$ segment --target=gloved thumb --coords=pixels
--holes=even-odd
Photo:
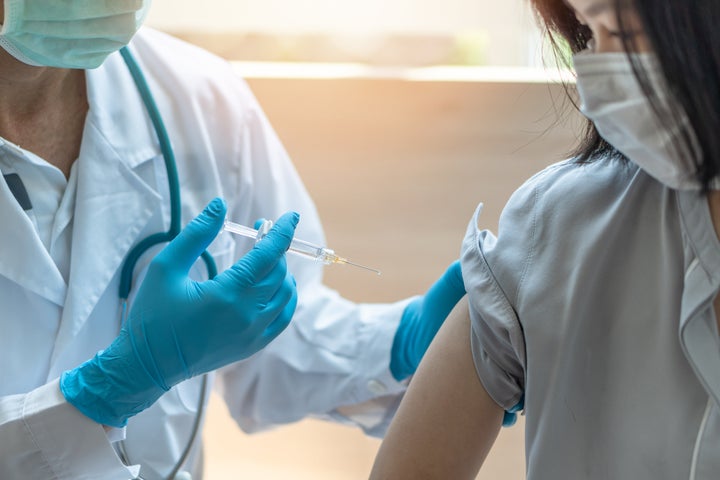
[[[456,260],[448,268],[440,278],[428,291],[425,296],[424,307],[429,306],[438,309],[438,314],[444,318],[455,305],[466,293],[462,276],[460,261]],[[440,312],[444,312],[443,316]]]
[[[213,241],[222,228],[227,210],[225,202],[220,198],[214,198],[197,217],[196,217],[157,255],[156,260],[181,272],[188,272],[197,259]]]
[[[287,212],[280,217],[270,230],[267,235],[257,242],[253,249],[231,268],[232,275],[252,283],[257,282],[271,271],[288,249],[293,239],[294,233],[300,217],[297,212]]]
[[[455,260],[444,273],[430,288],[424,296],[416,298],[407,305],[402,315],[400,324],[397,330],[392,347],[390,369],[396,379],[401,380],[413,374],[424,354],[441,325],[460,299],[465,295],[465,291],[460,262]]]

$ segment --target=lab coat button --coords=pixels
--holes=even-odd
[[[386,393],[387,389],[387,388],[382,382],[373,379],[373,380],[368,381],[367,386],[368,390],[371,392],[376,395],[380,395]]]
[[[192,476],[189,472],[185,471],[180,471],[174,476],[174,480],[192,480]]]

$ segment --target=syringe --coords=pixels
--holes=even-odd
[[[310,259],[321,262],[326,265],[333,264],[343,264],[350,265],[374,272],[380,275],[380,271],[372,268],[354,263],[349,261],[345,258],[339,256],[331,249],[304,241],[297,238],[292,239],[288,252]],[[223,230],[259,241],[267,234],[272,226],[272,221],[266,220],[258,230],[226,220],[224,223]]]

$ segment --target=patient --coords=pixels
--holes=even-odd
[[[587,133],[573,159],[551,166],[530,179],[513,195],[501,216],[498,237],[478,228],[480,210],[472,217],[462,248],[462,270],[469,301],[458,305],[434,341],[414,379],[378,455],[371,475],[372,479],[475,478],[494,442],[506,410],[525,399],[527,478],[534,480],[583,479],[720,479],[720,347],[717,316],[720,285],[720,183],[716,180],[720,171],[720,3],[716,0],[533,0],[533,4],[557,46],[567,44],[572,51],[581,111],[589,120]]]

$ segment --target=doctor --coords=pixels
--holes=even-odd
[[[3,226],[0,244],[0,479],[57,479],[202,478],[201,415],[207,390],[216,386],[241,429],[252,432],[312,415],[358,426],[370,434],[383,434],[409,378],[447,313],[464,293],[456,262],[426,295],[387,305],[356,305],[322,285],[322,266],[283,255],[297,225],[299,238],[323,244],[323,233],[317,213],[287,155],[248,88],[223,60],[155,31],[137,32],[149,7],[149,0],[98,1],[6,0],[0,8],[0,217]],[[272,231],[255,246],[226,235],[217,236],[226,213],[240,223],[280,217]],[[127,309],[120,298],[122,270],[133,247],[187,222],[202,211],[174,240],[151,245],[131,269]]]

